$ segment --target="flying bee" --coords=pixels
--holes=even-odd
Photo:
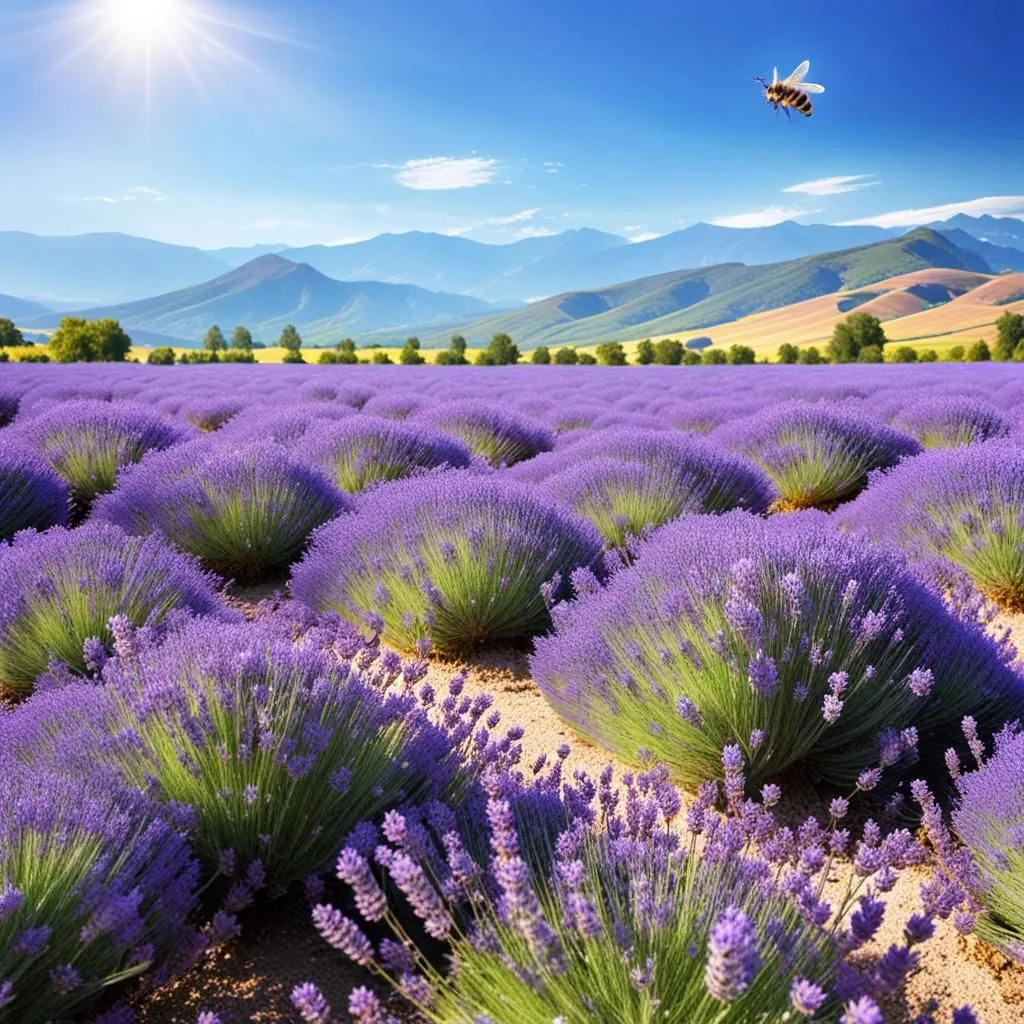
[[[770,83],[762,77],[756,77],[752,80],[758,82],[764,89],[765,101],[773,106],[777,113],[781,106],[789,119],[791,108],[808,117],[812,114],[812,102],[807,94],[824,93],[824,87],[817,84],[804,82],[811,63],[805,59],[786,79],[779,80],[777,66],[773,70],[773,77]]]

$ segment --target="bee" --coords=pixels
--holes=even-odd
[[[791,108],[808,117],[812,115],[812,102],[807,94],[824,93],[824,87],[818,84],[803,82],[811,63],[805,59],[786,79],[779,80],[777,66],[773,70],[773,77],[770,83],[762,77],[756,77],[752,80],[758,82],[764,89],[765,101],[773,106],[777,113],[781,106],[789,119]]]

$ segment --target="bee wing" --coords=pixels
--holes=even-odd
[[[805,93],[812,93],[816,94],[823,93],[825,89],[822,85],[813,83],[801,83],[798,88]]]
[[[785,79],[783,80],[783,84],[789,86],[799,86],[808,73],[810,65],[809,61],[805,60],[795,68],[793,72]]]
[[[774,85],[778,83],[779,79],[777,66],[773,68],[773,75],[772,84]]]

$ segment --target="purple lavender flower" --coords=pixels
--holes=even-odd
[[[798,1013],[807,1017],[813,1017],[825,1002],[827,997],[821,987],[805,978],[798,978],[793,981],[790,995],[792,1008]]]
[[[464,400],[430,406],[410,417],[410,422],[421,423],[445,432],[467,445],[474,455],[482,457],[492,466],[508,466],[552,449],[554,445],[554,436],[547,428],[505,408],[474,400]]]
[[[864,996],[848,1003],[841,1019],[841,1024],[884,1024],[884,1018],[876,1003],[870,997]]]
[[[708,956],[704,982],[712,998],[722,1002],[731,1002],[747,989],[755,976],[759,967],[756,933],[748,916],[738,907],[730,906],[723,913],[711,930],[708,946]]]
[[[0,454],[0,542],[8,540],[21,530],[30,529],[44,530],[55,525],[62,526],[68,524],[70,492],[67,486],[42,458],[34,454],[5,449]]]
[[[970,396],[945,394],[928,396],[904,407],[892,421],[895,428],[916,437],[925,449],[955,447],[1007,436],[1011,433],[1011,422],[990,404]]]
[[[440,654],[463,650],[485,642],[529,636],[544,630],[551,619],[540,588],[557,576],[566,582],[577,565],[598,568],[602,544],[595,530],[549,500],[534,496],[528,489],[500,477],[481,477],[465,471],[453,471],[376,487],[362,497],[356,514],[322,528],[305,560],[294,569],[292,585],[296,597],[315,608],[336,611],[354,623],[364,623],[372,613],[384,621],[384,638],[409,650],[426,635]],[[568,592],[564,581],[552,598],[559,599]],[[441,547],[454,542],[455,552]]]
[[[372,944],[358,926],[351,920],[329,905],[317,905],[312,912],[313,923],[320,935],[335,949],[344,954],[355,963],[364,967],[373,961],[374,955]]]
[[[290,998],[292,1004],[306,1024],[330,1024],[331,1016],[331,1009],[325,998],[316,985],[309,981],[293,988]]]
[[[254,582],[285,568],[302,553],[313,530],[351,507],[350,501],[317,470],[300,462],[277,444],[255,443],[237,447],[221,445],[214,439],[203,439],[150,455],[125,474],[116,492],[97,501],[95,515],[137,535],[159,530],[180,548],[201,558],[212,571],[240,582]]]

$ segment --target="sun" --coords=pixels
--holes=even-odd
[[[188,12],[182,0],[104,0],[99,14],[110,34],[128,46],[147,46],[161,39],[171,39],[186,25]]]

